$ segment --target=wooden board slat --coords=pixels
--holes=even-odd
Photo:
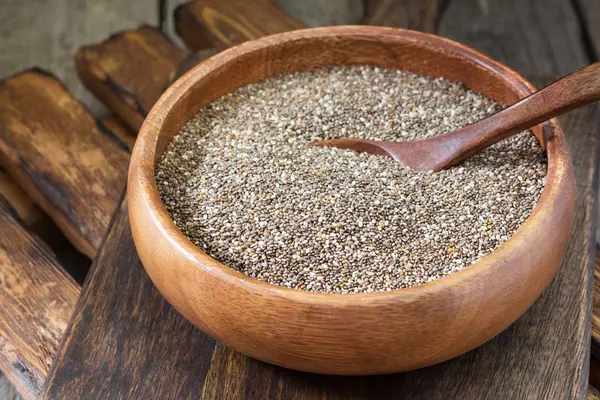
[[[593,296],[592,330],[592,354],[596,359],[600,361],[600,248],[597,247],[595,254],[594,273]]]
[[[218,53],[218,49],[210,48],[209,49],[205,49],[192,53],[179,63],[178,67],[173,76],[172,81],[176,80],[185,74],[189,70],[197,65],[201,62],[209,58]]]
[[[200,332],[180,316],[161,296],[145,273],[135,250],[127,216],[126,200],[114,221],[103,248],[98,254],[86,283],[91,290],[86,290],[78,306],[61,354],[50,377],[45,397],[51,399],[114,398],[159,399],[199,398],[198,384],[204,381],[210,362],[214,341]],[[107,300],[98,308],[100,296]],[[102,376],[101,380],[88,379],[92,376]]]
[[[39,395],[51,364],[75,307],[81,289],[63,270],[52,253],[42,241],[26,232],[9,209],[5,200],[0,197],[0,267],[0,346],[0,369],[25,398],[33,399]]]
[[[189,48],[195,51],[201,49],[215,47],[219,49],[241,43],[245,41],[268,35],[303,28],[303,24],[290,18],[270,2],[263,0],[251,2],[244,0],[194,0],[180,6],[175,10],[175,23],[176,31]]]
[[[588,35],[587,39],[590,46],[590,49],[594,54],[596,60],[600,55],[600,3],[596,0],[574,0],[573,3],[576,7],[583,24],[583,34]],[[583,39],[586,40],[585,36]]]
[[[101,255],[94,267],[84,296],[52,374],[46,394],[48,398],[77,398],[88,393],[101,395],[140,397],[148,396],[147,389],[137,383],[149,376],[159,380],[152,393],[153,397],[280,399],[408,398],[413,399],[547,398],[554,399],[583,398],[588,394],[587,382],[591,301],[592,219],[597,187],[598,134],[596,121],[600,115],[598,107],[589,107],[570,114],[562,120],[573,154],[577,185],[575,224],[580,228],[574,233],[562,266],[553,282],[528,312],[507,330],[486,344],[456,359],[432,367],[401,374],[371,377],[336,377],[306,374],[272,366],[246,357],[212,341],[188,323],[172,309],[151,285],[137,257],[129,236],[122,236],[127,219],[125,210],[121,210]],[[554,0],[539,4],[534,1],[484,2],[473,0],[452,0],[441,20],[442,33],[477,47],[493,49],[505,61],[533,77],[555,76],[586,62],[587,58],[577,41],[571,41],[579,27],[570,4]],[[138,284],[132,294],[118,288],[129,288],[132,283]],[[166,320],[170,332],[157,331]],[[111,297],[93,296],[97,293],[119,293]],[[521,62],[532,57],[536,58],[534,65]],[[190,379],[190,368],[196,368],[197,375]],[[151,355],[151,363],[139,354]],[[169,388],[161,382],[171,382]],[[89,364],[82,368],[83,359]],[[100,316],[92,321],[90,315]]]
[[[45,217],[43,212],[16,183],[10,177],[4,170],[0,169],[0,197],[4,198],[15,212],[24,225],[31,226],[41,221]]]
[[[283,11],[287,15],[293,19],[302,23],[309,27],[313,27],[337,25],[355,25],[360,24],[364,14],[365,5],[363,0],[304,0],[300,1],[296,0],[273,0],[273,3]]]
[[[101,121],[102,126],[108,130],[130,153],[135,145],[136,136],[138,136],[132,132],[129,127],[126,126],[122,120],[114,115],[105,116]]]
[[[176,47],[156,28],[144,26],[136,30],[122,32],[99,44],[84,47],[77,52],[75,61],[78,73],[85,86],[108,106],[136,132],[154,103],[167,87],[180,61],[185,58],[185,53]]]
[[[439,0],[424,0],[420,1],[402,0],[366,0],[366,12],[362,24],[412,29],[427,32],[435,32],[439,8]]]
[[[0,163],[33,200],[51,217],[75,246],[89,257],[94,257],[108,228],[112,213],[116,209],[125,183],[129,156],[116,142],[108,140],[92,115],[52,76],[40,70],[30,70],[11,77],[0,83]]]

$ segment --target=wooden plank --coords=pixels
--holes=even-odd
[[[590,51],[594,53],[594,58],[597,59],[600,57],[600,3],[596,0],[574,0],[573,3],[575,5],[583,26],[584,33],[587,37],[588,43],[590,47]]]
[[[507,0],[501,4],[497,2],[470,0],[452,0],[446,9],[440,21],[439,34],[468,44],[494,58],[505,62],[514,69],[529,78],[542,77],[558,77],[569,73],[589,62],[589,58],[585,51],[581,38],[581,27],[571,3],[558,0],[534,1]]]
[[[421,1],[401,0],[366,0],[366,13],[362,23],[369,25],[385,26],[410,29],[427,32],[435,32],[439,6],[439,0],[425,0]]]
[[[45,218],[43,211],[36,205],[31,200],[27,195],[10,177],[4,170],[0,169],[0,196],[8,202],[25,226],[31,226],[36,224]]]
[[[19,220],[27,229],[31,233],[36,235],[46,243],[58,257],[65,269],[75,277],[85,276],[88,264],[72,246],[61,231],[45,212],[40,209],[21,188],[8,174],[7,172],[0,168],[0,197],[6,200],[7,205],[12,209]]]
[[[201,49],[215,47],[219,49],[241,43],[245,41],[272,34],[302,28],[304,25],[290,18],[279,9],[271,3],[263,0],[252,2],[244,0],[231,0],[227,1],[213,0],[194,0],[177,8],[175,12],[175,26],[178,34],[190,49],[195,51]]]
[[[167,399],[188,398],[199,398],[197,387],[203,382],[210,363],[214,341],[200,332],[185,320],[164,300],[145,273],[134,248],[127,216],[126,201],[124,201],[102,249],[98,254],[86,283],[88,290],[83,294],[65,340],[64,346],[47,384],[48,389],[44,397],[52,399],[107,398]],[[101,380],[89,379],[90,376],[102,376]],[[99,298],[108,299],[100,306]]]
[[[591,57],[596,62],[600,56],[600,3],[596,0],[574,0],[573,4],[576,8],[579,17],[583,26],[582,33],[582,39]],[[597,243],[600,244],[600,203],[599,201],[597,210],[598,224],[596,234]]]
[[[125,185],[129,156],[116,142],[108,140],[92,116],[54,77],[40,70],[29,70],[0,82],[0,162],[35,202],[48,213],[69,239],[80,251],[93,258],[107,230],[112,213],[117,207],[121,193]]]
[[[203,49],[191,54],[184,59],[179,64],[175,73],[172,78],[172,82],[176,80],[183,75],[189,70],[194,67],[201,62],[209,58],[218,53],[218,49],[211,48],[209,49]]]
[[[137,132],[149,110],[169,84],[179,62],[185,58],[185,53],[174,46],[158,29],[144,26],[136,30],[122,32],[99,44],[87,46],[78,51],[75,58],[78,74],[86,87],[121,117],[133,130]]]
[[[600,360],[600,248],[597,247],[595,254],[594,274],[593,295],[593,302],[592,325],[592,355],[598,360]]]
[[[46,394],[48,398],[77,398],[88,393],[101,395],[140,397],[148,396],[147,388],[138,383],[149,377],[159,380],[152,393],[152,397],[182,397],[227,398],[333,399],[354,398],[468,399],[497,398],[517,399],[526,398],[581,398],[588,394],[587,383],[591,294],[592,217],[597,187],[598,134],[596,123],[599,113],[597,107],[587,107],[562,119],[575,160],[577,195],[575,222],[579,228],[574,234],[562,266],[555,280],[529,311],[506,331],[486,344],[454,360],[422,370],[387,376],[346,378],[305,374],[276,367],[250,359],[210,340],[171,309],[152,287],[137,258],[130,239],[120,236],[127,219],[125,209],[121,211],[105,245],[105,254],[95,265],[84,296],[50,379]],[[525,69],[530,76],[554,76],[588,60],[577,42],[568,42],[579,28],[573,21],[574,14],[570,6],[556,0],[542,4],[527,2],[487,2],[452,0],[441,22],[442,32],[480,48],[496,44],[504,61]],[[131,294],[121,289],[132,283],[139,284]],[[166,320],[170,333],[155,332]],[[538,58],[531,69],[528,63],[519,64],[528,57]],[[190,368],[196,368],[197,375],[190,379]],[[190,365],[199,359],[203,360],[194,367]],[[177,332],[176,342],[170,332]],[[93,296],[104,292],[109,296]],[[153,362],[146,362],[149,353]],[[556,6],[555,12],[545,10]],[[522,6],[526,14],[519,15]],[[549,363],[556,358],[561,363]],[[168,387],[161,382],[172,382]]]
[[[28,234],[11,213],[4,200],[0,198],[0,287],[0,364],[0,369],[25,398],[33,399],[39,395],[53,359],[74,310],[80,287],[64,272],[47,246],[37,238]]]
[[[305,0],[301,1],[293,0],[273,0],[273,3],[294,20],[299,21],[310,27],[338,25],[355,25],[360,24],[364,14],[364,0]]]
[[[124,123],[122,120],[114,115],[110,115],[105,117],[101,120],[101,124],[130,152],[132,151],[137,135],[132,132]]]
[[[158,25],[159,21],[158,15],[159,11],[157,0],[105,0],[101,1],[87,0],[31,0],[24,2],[17,0],[2,0],[2,16],[11,16],[2,20],[0,48],[0,78],[17,73],[25,68],[36,66],[51,71],[63,81],[70,92],[79,99],[96,115],[106,112],[101,103],[85,89],[76,75],[72,61],[72,55],[83,45],[99,41],[116,31],[133,28],[143,23]]]

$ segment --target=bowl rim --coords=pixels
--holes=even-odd
[[[153,224],[179,256],[193,262],[195,266],[218,280],[226,280],[231,285],[296,302],[334,306],[339,305],[394,301],[409,302],[423,296],[445,291],[452,287],[463,285],[490,270],[496,260],[514,252],[520,237],[534,229],[539,220],[546,219],[553,203],[558,200],[563,185],[569,178],[570,159],[563,133],[556,118],[543,124],[543,131],[548,161],[545,186],[536,205],[528,217],[512,236],[493,251],[469,266],[436,280],[412,287],[369,293],[352,293],[346,294],[306,291],[279,286],[250,277],[219,262],[194,245],[175,225],[160,198],[155,180],[155,163],[158,140],[165,120],[186,94],[198,81],[207,77],[219,67],[236,60],[240,56],[288,41],[315,39],[328,36],[345,37],[365,36],[370,37],[388,37],[421,43],[446,52],[461,55],[504,80],[523,97],[535,91],[535,87],[522,76],[507,66],[463,44],[435,35],[405,29],[381,27],[345,25],[345,26],[311,28],[286,32],[265,37],[240,44],[217,54],[191,69],[168,88],[154,105],[141,127],[131,158],[128,182],[128,196],[135,196],[136,203],[146,208],[152,220],[144,222]]]

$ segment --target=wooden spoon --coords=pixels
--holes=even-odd
[[[314,142],[314,146],[334,147],[388,156],[417,171],[438,171],[456,165],[478,152],[508,137],[569,111],[600,99],[600,62],[595,62],[557,81],[534,93],[505,109],[487,118],[455,131],[427,139],[403,142],[381,141],[354,139],[336,139]]]

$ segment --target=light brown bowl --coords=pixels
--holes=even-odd
[[[552,279],[564,254],[572,226],[574,203],[574,177],[563,133],[555,119],[533,130],[545,145],[548,155],[547,184],[533,213],[516,233],[499,248],[470,267],[439,280],[416,287],[381,293],[344,295],[312,293],[283,288],[250,278],[221,264],[194,246],[174,225],[160,199],[155,183],[155,165],[166,145],[184,124],[202,108],[235,89],[277,74],[330,65],[369,64],[464,82],[469,88],[505,104],[511,103],[531,92],[534,86],[505,66],[465,46],[446,39],[413,31],[375,27],[344,26],[295,31],[248,42],[221,53],[196,67],[171,86],[153,108],[143,125],[131,161],[129,173],[129,211],[134,240],[141,259],[152,281],[171,304],[197,327],[231,347],[254,358],[293,369],[327,374],[377,374],[403,371],[431,365],[457,356],[484,343],[506,328],[528,309]]]

